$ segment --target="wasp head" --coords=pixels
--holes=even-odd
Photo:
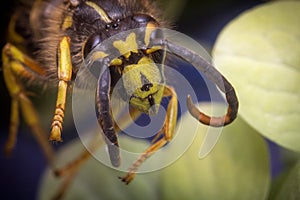
[[[163,95],[163,78],[159,67],[153,62],[153,56],[149,55],[154,51],[148,52],[146,51],[150,42],[152,31],[159,26],[158,22],[152,17],[150,15],[141,13],[128,13],[124,15],[120,15],[106,8],[104,4],[101,6],[91,1],[86,1],[84,6],[97,16],[94,21],[93,27],[97,26],[93,32],[88,37],[83,44],[82,52],[85,59],[89,55],[97,55],[92,59],[96,60],[100,60],[106,57],[112,58],[109,66],[111,71],[112,80],[112,85],[121,78],[122,78],[123,87],[130,104],[141,111],[150,114],[156,114]],[[112,68],[116,69],[116,73],[112,72]],[[93,54],[89,54],[92,52],[96,52]],[[100,64],[98,67],[101,68]]]

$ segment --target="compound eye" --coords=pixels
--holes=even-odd
[[[86,58],[86,57],[97,45],[101,43],[101,39],[100,35],[96,34],[95,34],[91,36],[90,37],[85,44],[84,49],[84,58]]]
[[[141,14],[137,14],[133,16],[132,15],[132,19],[137,22],[140,23],[148,23],[148,22],[153,20],[149,15]]]

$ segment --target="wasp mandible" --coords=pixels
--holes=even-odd
[[[22,84],[26,81],[32,84],[45,84],[54,85],[58,88],[56,101],[49,139],[56,142],[62,141],[61,135],[64,119],[67,91],[78,72],[81,64],[93,49],[103,41],[118,33],[138,28],[144,30],[143,48],[138,48],[136,34],[133,32],[128,34],[124,40],[114,41],[112,46],[122,53],[121,57],[109,59],[110,52],[105,50],[99,53],[102,63],[101,70],[105,69],[98,79],[98,85],[95,89],[96,94],[95,105],[99,124],[102,129],[112,165],[116,167],[120,165],[119,147],[117,133],[118,131],[111,113],[110,96],[113,87],[123,74],[131,70],[137,70],[135,79],[127,79],[123,86],[124,93],[129,95],[130,112],[135,113],[143,112],[149,114],[155,114],[163,97],[170,97],[164,124],[158,135],[162,136],[155,140],[152,144],[132,165],[127,175],[121,178],[127,184],[133,179],[137,169],[142,163],[146,159],[172,139],[177,117],[177,100],[175,88],[164,84],[163,69],[154,63],[164,64],[166,49],[174,55],[194,65],[205,65],[207,70],[202,73],[207,76],[225,93],[228,105],[227,113],[220,117],[210,117],[198,110],[188,95],[187,100],[187,105],[191,114],[202,123],[212,126],[223,126],[232,122],[236,117],[238,109],[238,101],[234,90],[230,83],[210,64],[194,52],[181,46],[175,44],[162,37],[152,37],[156,29],[170,26],[164,19],[155,1],[143,0],[34,0],[22,2],[12,17],[9,25],[8,40],[2,51],[3,71],[6,85],[12,99],[9,138],[6,148],[8,152],[14,148],[19,121],[20,113],[39,140],[49,160],[53,157],[52,149],[44,138],[44,132],[41,127],[37,113],[27,94],[28,88]],[[137,48],[129,52],[122,52],[125,45]],[[137,68],[141,64],[149,66],[146,68]],[[134,86],[139,89],[128,92]],[[214,78],[217,76],[223,77],[220,79]]]

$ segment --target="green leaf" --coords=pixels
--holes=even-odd
[[[292,150],[300,151],[300,65],[300,1],[276,1],[258,6],[243,13],[227,25],[219,35],[213,50],[213,60],[215,64],[224,75],[228,78],[235,88],[240,102],[240,108],[239,113],[247,122],[262,134],[271,140],[283,146]]]
[[[116,177],[120,176],[124,176],[126,172],[120,172],[104,165],[92,157],[82,166],[65,194],[65,199],[120,199],[124,200],[157,199],[165,200],[170,199],[216,199],[229,200],[241,199],[245,200],[249,199],[264,199],[268,192],[270,179],[269,174],[269,162],[267,146],[261,136],[240,119],[224,129],[219,141],[211,153],[204,159],[199,160],[199,151],[205,137],[206,133],[219,133],[219,128],[213,128],[202,125],[187,112],[178,124],[183,131],[174,136],[174,140],[178,139],[179,134],[184,135],[193,133],[197,130],[197,136],[190,148],[176,161],[172,164],[160,170],[153,172],[137,174],[134,180],[127,186]],[[45,200],[51,199],[55,195],[62,184],[62,179],[54,178],[50,170],[46,170],[41,182],[38,199]],[[57,155],[57,166],[64,165],[79,155],[83,151],[82,143],[78,140],[67,145],[60,150]],[[178,145],[187,143],[181,139],[175,143],[170,143],[162,149],[162,152],[158,152],[154,155],[160,154],[160,159],[152,159],[154,156],[147,160],[143,165],[151,165],[155,166],[155,162],[167,158],[163,156],[172,156],[178,149]],[[149,146],[148,142],[130,137],[120,137],[120,142],[121,146],[133,152],[139,151]],[[210,104],[201,104],[200,108],[209,114]],[[219,113],[224,110],[224,105],[216,105],[212,108]]]
[[[198,199],[213,200],[217,199],[228,200],[248,199],[251,200],[255,199],[259,200],[266,199],[269,189],[270,182],[269,161],[269,156],[267,146],[265,142],[259,134],[245,123],[240,117],[235,122],[222,130],[222,134],[218,142],[210,154],[202,160],[198,158],[199,147],[201,146],[207,129],[217,129],[200,125],[197,131],[197,136],[192,145],[182,157],[172,165],[163,171],[163,199],[181,200],[182,199]],[[193,131],[195,126],[191,125],[192,118],[189,114],[184,116],[182,121],[186,134]],[[170,146],[170,152],[176,147]],[[220,109],[220,106],[215,109]]]

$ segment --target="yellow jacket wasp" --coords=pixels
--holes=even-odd
[[[164,125],[157,135],[164,136],[155,140],[151,146],[133,163],[126,176],[121,178],[127,185],[134,177],[136,170],[142,163],[146,159],[172,139],[177,117],[177,99],[175,89],[170,86],[164,85],[163,69],[154,63],[164,64],[165,58],[165,50],[195,66],[202,66],[204,74],[219,87],[221,91],[225,93],[228,104],[228,109],[226,115],[219,117],[210,117],[199,111],[193,103],[190,97],[187,97],[187,105],[191,114],[202,123],[212,126],[223,126],[232,122],[236,117],[238,109],[238,101],[234,90],[230,83],[211,65],[194,52],[184,47],[175,44],[156,33],[158,28],[168,27],[155,3],[148,0],[36,0],[24,2],[11,18],[8,41],[2,50],[3,71],[6,85],[12,99],[11,110],[11,119],[9,137],[6,147],[7,153],[12,150],[15,143],[20,111],[26,123],[31,127],[32,131],[39,141],[49,160],[53,159],[52,150],[44,136],[44,132],[40,126],[39,119],[23,84],[24,80],[36,83],[54,84],[58,86],[57,99],[49,139],[56,142],[62,141],[61,137],[66,101],[66,95],[70,84],[75,78],[84,59],[103,41],[121,32],[129,31],[128,35],[124,38],[113,42],[112,47],[120,52],[121,56],[114,58],[109,57],[110,53],[106,48],[96,53],[101,62],[102,75],[98,77],[98,84],[95,90],[96,94],[95,104],[98,121],[102,129],[112,165],[116,167],[120,165],[119,148],[117,133],[119,131],[114,122],[111,112],[110,97],[112,89],[116,83],[127,71],[137,70],[136,77],[126,79],[122,89],[127,96],[132,114],[143,112],[149,114],[155,114],[163,97],[170,97]],[[142,46],[135,32],[129,32],[133,29],[143,30]],[[137,47],[129,52],[124,51],[124,46]],[[137,68],[141,64],[149,66],[147,68]]]

